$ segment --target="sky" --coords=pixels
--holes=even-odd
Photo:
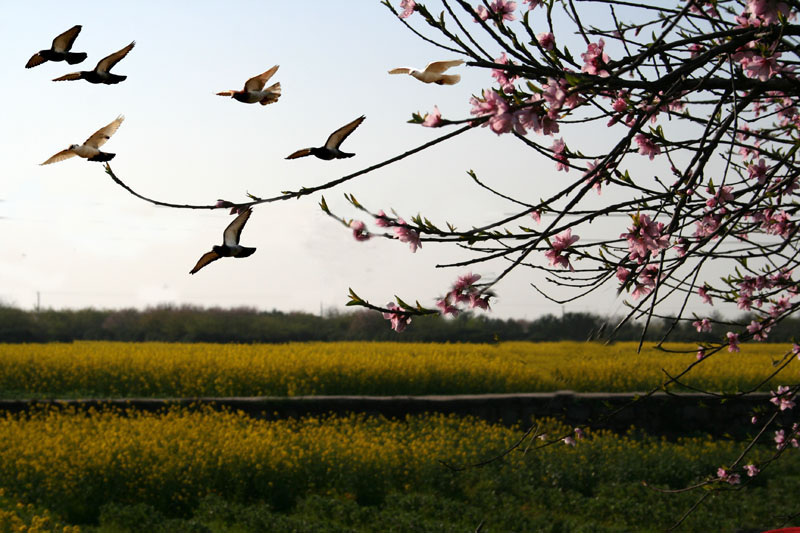
[[[142,308],[161,304],[236,307],[319,313],[320,309],[344,309],[349,287],[374,304],[383,305],[396,296],[430,306],[467,270],[489,278],[505,266],[493,263],[468,269],[436,268],[438,264],[468,257],[462,250],[429,242],[413,254],[405,243],[384,238],[358,243],[346,229],[319,210],[320,193],[302,199],[257,206],[242,234],[241,244],[258,248],[249,259],[219,259],[193,276],[188,273],[200,256],[222,240],[222,232],[232,219],[226,210],[202,211],[159,208],[131,196],[109,179],[101,165],[77,157],[44,167],[39,164],[72,143],[79,143],[121,114],[126,121],[102,149],[117,154],[110,166],[123,181],[145,196],[173,203],[212,204],[218,199],[246,201],[246,193],[269,198],[283,191],[315,186],[393,157],[448,132],[406,123],[414,112],[428,112],[436,104],[446,118],[468,118],[470,96],[493,84],[488,71],[459,66],[462,82],[453,86],[425,85],[410,77],[387,75],[390,68],[459,57],[415,38],[378,0],[348,3],[248,1],[224,2],[195,1],[143,2],[4,2],[0,8],[0,29],[5,49],[0,58],[4,103],[0,116],[0,227],[4,252],[0,261],[0,303],[26,308]],[[534,202],[563,182],[554,167],[516,141],[481,128],[323,193],[332,211],[347,218],[362,218],[342,197],[349,192],[372,211],[394,209],[407,220],[418,212],[443,226],[447,220],[462,228],[480,225],[512,212],[513,206],[480,190],[465,173],[471,169],[498,190]],[[548,302],[529,286],[538,278],[520,269],[495,286],[492,317],[532,319],[548,313],[580,310],[614,315],[624,310],[612,286],[567,307]],[[281,81],[283,92],[278,102],[267,106],[242,104],[214,93],[242,87],[246,80],[277,64],[281,66],[271,82]],[[72,49],[89,53],[81,65],[51,62],[25,70],[28,58],[76,23],[84,26]],[[135,40],[136,46],[112,71],[129,77],[118,85],[94,85],[83,81],[51,82],[53,78],[77,70],[90,70],[100,59]],[[363,114],[367,119],[341,146],[356,157],[326,162],[312,157],[284,160],[295,149],[321,145],[332,131]],[[597,231],[624,231],[624,221]],[[587,131],[587,138],[602,149],[602,139]]]

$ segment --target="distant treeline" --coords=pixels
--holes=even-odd
[[[178,342],[250,343],[278,343],[294,341],[334,341],[361,340],[415,342],[489,342],[519,340],[536,341],[580,340],[607,340],[618,320],[589,313],[566,313],[561,316],[546,315],[535,320],[499,319],[483,314],[464,313],[454,319],[437,316],[415,318],[409,328],[402,333],[393,332],[379,313],[368,311],[341,312],[331,311],[322,316],[299,312],[261,311],[249,308],[222,309],[187,306],[161,306],[147,309],[99,310],[94,309],[26,311],[0,305],[0,342],[67,342],[76,340],[155,341]],[[800,318],[787,320],[772,330],[768,340],[774,342],[787,342],[800,331]],[[689,322],[682,322],[672,329],[670,341],[696,341],[699,335]],[[642,324],[630,323],[615,332],[614,341],[639,340]],[[645,338],[650,341],[660,339],[670,326],[669,321],[653,320]],[[718,329],[704,335],[706,340],[717,340],[724,336],[724,330]]]

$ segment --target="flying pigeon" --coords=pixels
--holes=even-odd
[[[109,161],[115,157],[115,153],[108,153],[98,150],[117,130],[125,118],[120,116],[109,124],[92,134],[82,145],[72,144],[68,148],[57,153],[40,165],[45,165],[61,161],[77,155],[90,161],[105,162]]]
[[[248,208],[237,216],[227,227],[224,231],[223,236],[223,245],[213,245],[212,250],[204,254],[190,272],[190,274],[194,274],[208,264],[222,257],[234,257],[238,258],[247,257],[253,254],[257,248],[250,248],[239,245],[240,236],[243,228],[252,213],[252,209]]]
[[[464,60],[451,60],[449,61],[437,61],[429,63],[423,70],[407,67],[395,68],[387,72],[390,74],[408,74],[425,83],[435,83],[439,85],[453,85],[459,82],[461,77],[457,74],[453,75],[442,74],[447,70],[452,67],[458,66],[463,64]]]
[[[342,143],[363,121],[366,118],[363,115],[333,132],[328,138],[324,146],[322,147],[307,148],[299,150],[286,157],[286,159],[292,159],[312,155],[324,160],[328,160],[340,158],[349,158],[356,154],[343,152],[338,148]]]
[[[231,90],[217,93],[217,95],[224,96],[229,96],[240,102],[247,103],[254,103],[258,102],[262,105],[266,105],[277,101],[281,94],[281,90],[280,81],[264,89],[266,83],[277,71],[280,65],[276,65],[265,72],[257,76],[250,78],[245,84],[243,90],[239,91]]]
[[[70,81],[83,79],[94,84],[115,84],[125,80],[127,76],[109,73],[110,69],[126,56],[135,45],[135,40],[122,49],[100,60],[93,71],[82,71],[68,74],[54,79],[53,81]]]
[[[70,51],[76,38],[82,29],[82,25],[76,25],[57,36],[52,42],[51,48],[46,50],[41,50],[32,56],[24,67],[31,68],[48,61],[65,61],[71,65],[79,63],[86,59],[87,54],[82,52],[78,53]]]

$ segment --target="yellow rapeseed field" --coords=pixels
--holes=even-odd
[[[534,486],[568,487],[643,478],[658,484],[685,483],[696,476],[707,477],[723,462],[732,460],[737,454],[737,443],[697,438],[672,442],[651,438],[642,440],[607,433],[589,434],[572,448],[558,440],[559,435],[571,434],[570,429],[551,420],[542,421],[540,431],[549,435],[543,440],[533,438],[505,457],[497,469],[475,469],[457,473],[444,466],[442,461],[458,467],[496,456],[520,439],[523,430],[490,424],[474,418],[439,415],[408,416],[404,421],[357,415],[341,417],[270,421],[252,419],[240,413],[199,409],[173,409],[161,414],[130,412],[124,415],[111,411],[44,410],[0,418],[0,482],[11,495],[45,507],[74,523],[95,519],[99,507],[108,502],[130,504],[143,502],[173,513],[194,508],[201,499],[214,493],[230,501],[266,501],[278,507],[304,495],[316,493],[360,500],[382,496],[390,491],[450,491],[496,475],[518,475]]]
[[[646,391],[665,381],[664,370],[674,375],[695,361],[695,345],[671,345],[688,353],[666,353],[648,347],[636,354],[636,343],[620,343],[609,346],[593,343],[565,342],[550,343],[444,344],[355,342],[265,345],[79,342],[67,344],[0,344],[0,394],[4,397],[156,397],[337,395],[342,394],[388,395],[535,392],[561,390],[588,391]],[[691,386],[720,391],[747,390],[768,377],[789,347],[775,344],[743,345],[741,353],[718,352],[696,367],[683,381]],[[796,375],[796,367],[790,364],[783,374],[761,388],[766,391]]]

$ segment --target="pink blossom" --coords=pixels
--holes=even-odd
[[[755,477],[760,471],[758,467],[752,464],[748,464],[743,467],[743,468],[746,472],[749,478],[750,477]]]
[[[536,223],[540,223],[541,217],[541,211],[537,210],[535,210],[531,212],[531,216]]]
[[[660,154],[661,150],[659,146],[655,144],[651,138],[644,134],[640,134],[635,135],[635,140],[639,146],[639,153],[642,155],[649,156],[649,160],[653,160],[655,156]]]
[[[401,218],[397,220],[399,226],[394,227],[395,238],[399,239],[402,242],[407,242],[412,252],[415,253],[417,249],[422,247],[421,239],[417,231],[407,226],[405,221]]]
[[[791,389],[787,386],[779,386],[777,391],[771,391],[772,399],[771,397],[770,402],[779,407],[780,411],[795,408],[794,395],[789,393]]]
[[[790,13],[790,9],[787,3],[779,0],[748,0],[746,10],[750,15],[752,19],[757,18],[765,24],[774,24],[779,22],[779,15],[789,18]]]
[[[577,427],[573,429],[575,430],[574,431],[576,439],[581,439],[585,438],[585,434],[583,430],[579,427]]]
[[[401,0],[400,4],[400,8],[402,8],[403,12],[399,14],[399,18],[406,18],[410,16],[415,11],[416,7],[416,2],[413,0]]]
[[[492,12],[502,20],[511,21],[515,20],[515,16],[513,13],[517,6],[516,1],[506,0],[494,0],[490,5]]]
[[[616,273],[616,276],[620,283],[625,283],[627,280],[630,274],[630,270],[622,266],[618,266]]]
[[[729,186],[724,186],[719,188],[714,196],[706,201],[707,207],[712,208],[723,205],[733,200],[732,188]],[[707,192],[711,193],[710,187],[709,189],[708,187]]]
[[[455,317],[459,314],[459,309],[455,306],[450,304],[449,295],[446,295],[445,297],[438,300],[436,302],[437,307],[439,307],[441,314],[444,315],[450,314]]]
[[[769,169],[766,165],[764,159],[759,159],[757,164],[753,163],[747,166],[748,173],[750,178],[756,178],[759,184],[765,183],[766,179],[766,175]]]
[[[362,221],[355,220],[351,221],[349,226],[353,230],[353,234],[354,238],[358,241],[364,241],[369,240],[371,236],[367,229],[365,223]]]
[[[631,294],[634,299],[638,299],[648,295],[652,290],[652,288],[643,284],[635,283],[634,285],[634,289]]]
[[[506,70],[498,69],[492,69],[491,77],[494,77],[500,86],[502,91],[507,94],[513,94],[515,88],[514,81],[519,77],[515,75],[509,76]],[[499,58],[495,59],[495,63],[500,64],[509,64],[508,57],[504,51]]]
[[[483,126],[489,126],[491,130],[497,134],[507,133],[510,132],[513,124],[509,105],[504,98],[492,90],[482,90],[482,99],[471,97],[470,102],[473,106],[470,114],[482,116],[490,116],[489,120],[481,125]]]
[[[792,353],[800,359],[800,344],[794,343],[792,349]]]
[[[486,295],[481,297],[477,293],[469,294],[469,304],[470,308],[478,308],[484,310],[489,310],[490,307],[489,302],[490,295]]]
[[[550,148],[553,152],[553,157],[557,161],[556,165],[557,171],[565,170],[564,171],[568,172],[569,170],[568,160],[565,154],[566,150],[566,146],[563,138],[558,138],[560,139],[555,140],[553,144]]]
[[[787,443],[787,436],[785,435],[785,431],[782,429],[776,431],[774,440],[776,444],[776,448],[780,450],[786,447],[790,444],[794,447],[800,447],[800,443],[796,437],[794,437],[789,441]],[[796,432],[796,423],[791,431]]]
[[[549,32],[544,32],[535,36],[540,46],[545,50],[550,51],[554,49],[555,41],[554,35]]]
[[[696,360],[700,360],[706,357],[706,351],[704,347],[698,347],[698,349],[696,355]]]
[[[709,288],[706,284],[702,287],[698,287],[697,294],[700,296],[704,303],[713,306],[713,301],[711,297],[707,292]]]
[[[759,341],[763,341],[767,339],[768,334],[771,329],[771,325],[767,322],[760,322],[753,320],[747,327],[748,332],[752,334],[754,340]]]
[[[422,126],[427,127],[439,127],[442,125],[441,114],[437,106],[434,105],[433,111],[425,115],[424,121],[422,122]]]
[[[528,9],[531,10],[538,6],[543,5],[543,1],[541,0],[523,0],[523,4],[524,3],[530,4],[529,5]]]
[[[475,9],[475,11],[478,17],[479,18],[474,21],[478,23],[478,20],[484,21],[488,20],[489,16],[489,12],[482,4]]]
[[[389,223],[390,219],[383,210],[379,210],[375,219],[375,224],[380,227],[387,227],[391,226],[390,221]]]
[[[390,312],[383,312],[383,318],[390,320],[392,329],[398,332],[402,332],[411,321],[411,316],[402,312],[402,308],[397,305],[393,302],[389,302],[386,307]]]
[[[726,469],[722,468],[718,468],[717,475],[720,480],[725,481],[731,484],[739,484],[741,480],[740,479],[740,475],[735,473],[729,473]]]
[[[591,75],[595,75],[608,78],[609,74],[604,68],[609,61],[609,57],[604,51],[604,41],[602,38],[596,43],[589,43],[586,53],[581,54],[581,57],[584,61],[584,65],[581,70]]]
[[[562,439],[565,444],[569,446],[573,446],[573,448],[576,444],[575,439],[570,436],[568,436]]]
[[[644,263],[649,256],[669,247],[669,237],[662,234],[664,228],[664,224],[660,222],[652,222],[647,214],[639,214],[633,217],[634,225],[628,228],[628,233],[624,233],[619,236],[628,240],[629,258],[636,261],[640,264]]]
[[[551,245],[551,248],[545,252],[545,256],[550,262],[550,266],[560,266],[563,268],[568,268],[573,271],[574,270],[567,257],[561,255],[562,252],[579,240],[579,237],[571,235],[571,227],[555,237]]]
[[[732,353],[740,351],[739,344],[739,334],[731,332],[726,332],[726,336],[728,340],[728,351]]]
[[[481,279],[481,276],[477,274],[472,274],[471,272],[464,275],[458,277],[456,282],[453,286],[453,290],[462,291],[471,287],[479,280]]]
[[[691,324],[696,328],[698,332],[710,332],[712,328],[709,318],[704,318],[699,321],[695,321]]]
[[[745,75],[751,78],[758,78],[760,81],[765,82],[776,74],[781,71],[781,67],[778,65],[777,60],[781,54],[780,52],[770,57],[759,56],[755,55],[748,60],[741,62],[744,69]]]

